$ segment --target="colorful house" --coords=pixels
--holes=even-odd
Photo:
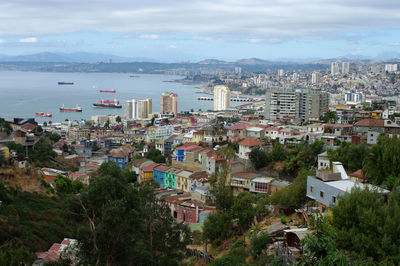
[[[188,192],[190,191],[190,182],[189,177],[194,173],[192,172],[184,170],[183,170],[176,174],[176,184],[177,184],[176,188],[183,191]]]
[[[158,165],[158,166],[153,168],[153,180],[162,186],[165,186],[165,181],[166,173],[169,168],[168,166],[164,165]]]
[[[176,176],[179,171],[180,173],[180,170],[175,168],[169,168],[167,172],[166,171],[164,186],[166,188],[175,189],[176,187]]]
[[[107,157],[108,161],[113,161],[117,163],[122,169],[127,167],[133,156],[133,155],[135,148],[128,144],[125,145],[118,148],[114,149],[111,150]]]
[[[146,181],[152,180],[153,178],[153,171],[154,167],[158,166],[158,164],[157,163],[154,163],[147,165],[141,168],[140,171],[139,179],[139,183]]]

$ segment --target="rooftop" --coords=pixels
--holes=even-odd
[[[240,141],[239,144],[239,145],[246,146],[257,146],[262,144],[262,143],[258,141],[253,137],[248,137],[245,139]]]

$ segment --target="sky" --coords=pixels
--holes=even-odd
[[[255,57],[270,60],[285,58],[332,58],[350,54],[372,56],[385,52],[400,52],[400,0],[394,0],[210,0],[39,0],[0,0],[0,54],[12,55],[29,54],[41,52],[91,52],[111,54],[127,57],[144,57],[168,62],[195,61],[211,58],[226,60]]]

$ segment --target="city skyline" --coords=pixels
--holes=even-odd
[[[273,60],[285,58],[332,58],[348,55],[376,56],[381,53],[391,52],[398,53],[400,49],[400,15],[400,3],[393,1],[384,1],[377,3],[373,1],[326,1],[322,4],[315,1],[273,1],[267,5],[260,1],[220,1],[216,3],[209,1],[196,1],[188,3],[182,3],[175,1],[125,1],[121,0],[110,3],[103,1],[78,2],[66,1],[34,3],[30,1],[7,1],[0,3],[0,14],[3,22],[0,28],[0,54],[14,55],[38,53],[43,51],[72,53],[81,51],[112,54],[128,57],[144,57],[161,61],[192,61],[214,58],[225,60],[254,57]]]

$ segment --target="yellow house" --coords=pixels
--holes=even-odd
[[[189,177],[194,173],[184,170],[182,170],[176,174],[176,188],[185,192],[189,192],[190,188],[190,184]]]
[[[193,133],[193,142],[198,143],[203,142],[204,138],[204,131],[202,130],[200,130]]]
[[[139,179],[139,183],[146,181],[152,180],[153,178],[153,169],[159,164],[155,163],[154,163],[147,165],[141,168],[140,171]]]
[[[376,119],[381,119],[381,115],[382,111],[378,110],[380,111],[373,111],[371,114],[371,118]]]

